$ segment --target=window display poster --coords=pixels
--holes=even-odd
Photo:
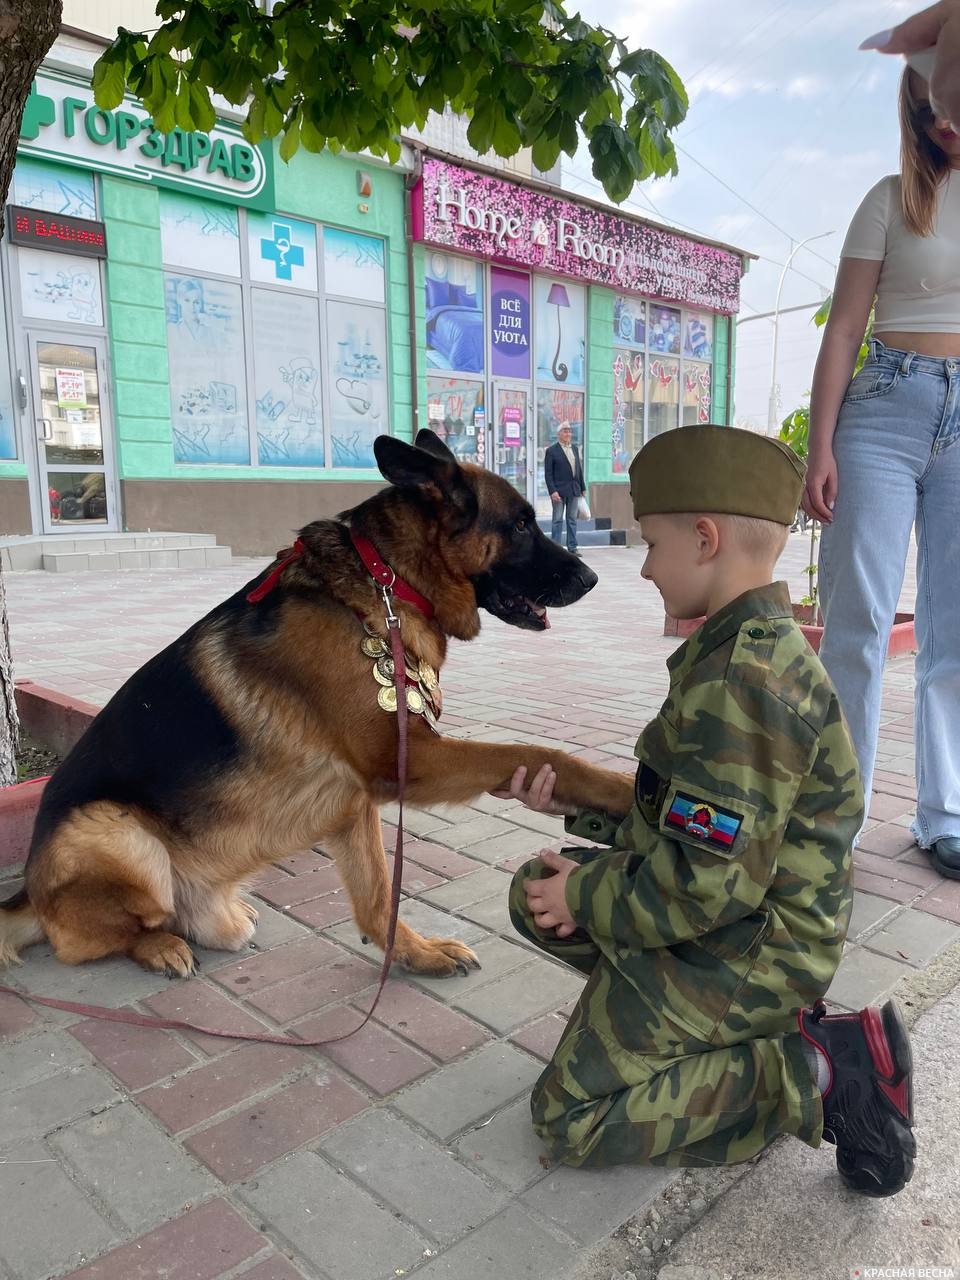
[[[461,462],[478,462],[478,439],[485,421],[484,383],[480,381],[432,376],[428,376],[428,424]]]
[[[386,319],[382,309],[332,301],[327,303],[329,391],[331,411],[330,438],[332,453],[329,464],[335,467],[374,468],[373,441],[377,435],[389,433],[387,394]]]
[[[454,371],[482,373],[484,369],[483,266],[471,261],[442,253],[431,252],[426,258],[425,293],[426,358],[429,367]]]
[[[296,220],[281,214],[264,214],[248,211],[247,218],[250,274],[253,281],[316,292],[318,287],[317,239],[315,224]]]
[[[10,202],[24,207],[89,219],[97,219],[93,174],[21,156],[17,161],[12,180]]]
[[[584,330],[586,289],[579,285],[536,277],[534,283],[537,349],[536,378],[541,382],[567,383],[582,386],[585,378],[585,339]]]
[[[58,407],[62,409],[70,409],[83,410],[87,405],[85,378],[85,371],[81,368],[72,368],[56,367],[55,376]]]
[[[624,344],[643,347],[646,341],[646,305],[644,301],[625,295],[619,295],[615,298],[614,309],[614,337],[618,344]]]
[[[325,458],[321,401],[321,361],[318,305],[316,299],[264,289],[254,289],[252,293],[254,366],[257,450],[259,464],[269,466],[323,466]]]
[[[633,457],[643,445],[644,365],[644,354],[627,349],[619,349],[614,352],[613,370],[614,378],[612,436],[612,470],[614,474],[625,474]]]
[[[530,277],[523,273],[494,266],[490,268],[491,289],[490,341],[492,357],[492,372],[495,377],[504,377],[526,381],[530,376]]]
[[[165,292],[172,422],[176,463],[231,464],[250,464],[245,383],[245,366],[241,290],[238,285],[196,277],[166,274]]]
[[[103,326],[103,313],[99,262],[87,258],[21,247],[17,252],[23,310],[25,316],[35,319]]]
[[[712,343],[713,317],[708,313],[685,313],[683,336],[683,355],[694,359],[708,361],[712,359],[713,351]]]
[[[324,288],[327,295],[342,295],[355,301],[385,302],[385,253],[383,240],[378,238],[330,227],[323,227]]]
[[[652,352],[680,355],[681,321],[681,314],[679,310],[651,304],[650,309],[648,339],[648,349]]]
[[[196,196],[167,191],[159,191],[162,254],[164,266],[224,275],[240,276],[240,246],[237,210],[223,203]]]
[[[684,365],[683,377],[684,381],[683,398],[683,426],[710,423],[712,400],[712,366],[706,363],[696,364],[691,362]]]

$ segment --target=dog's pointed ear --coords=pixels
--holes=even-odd
[[[456,463],[455,456],[435,432],[427,427],[418,431],[415,441],[416,447],[425,450],[435,457],[444,461]]]
[[[447,458],[438,457],[424,449],[390,436],[378,436],[374,442],[374,454],[381,474],[393,484],[399,487],[422,487],[426,485],[450,485],[456,463],[451,453]],[[437,445],[442,444],[437,437]]]
[[[477,498],[462,469],[454,456],[432,432],[421,431],[417,437],[418,445],[412,445],[390,436],[378,436],[374,442],[374,453],[381,474],[391,483],[399,487],[416,487],[427,496],[459,512],[467,524],[476,516]],[[430,436],[435,442],[434,450],[420,447],[419,442],[422,436]]]

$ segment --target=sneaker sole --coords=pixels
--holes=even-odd
[[[862,1156],[855,1162],[847,1160],[839,1148],[837,1155],[838,1170],[848,1186],[862,1194],[878,1198],[898,1194],[912,1177],[916,1145],[912,1131],[913,1111],[912,1088],[912,1052],[906,1027],[896,1004],[889,1000],[880,1012],[872,1007],[861,1011],[860,1020],[872,1061],[879,1077],[877,1085],[885,1112],[884,1139],[892,1160],[885,1169],[873,1168]]]

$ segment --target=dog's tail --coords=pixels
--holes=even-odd
[[[21,948],[43,940],[45,936],[36,913],[24,888],[12,897],[0,904],[0,969],[20,962],[19,952]]]

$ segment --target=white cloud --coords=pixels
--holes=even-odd
[[[823,82],[819,77],[801,75],[793,78],[787,85],[785,91],[787,96],[791,98],[809,98],[814,97],[821,93],[825,87]]]

